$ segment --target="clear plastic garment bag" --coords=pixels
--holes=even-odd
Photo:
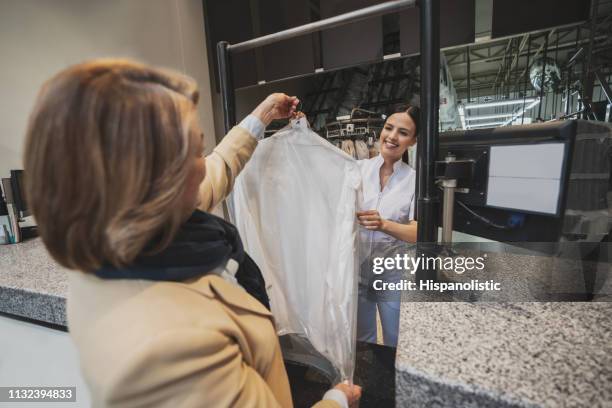
[[[356,161],[308,128],[307,121],[303,118],[294,121],[271,137],[260,142],[251,159],[236,181],[233,198],[236,225],[247,251],[260,267],[265,279],[278,334],[296,334],[306,337],[314,348],[329,360],[336,369],[341,380],[352,380],[354,367],[357,294],[358,255],[357,251],[358,227],[355,214],[360,194],[361,175]]]

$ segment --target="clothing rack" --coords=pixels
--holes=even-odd
[[[232,45],[222,40],[217,45],[218,66],[224,118],[224,127],[226,133],[236,124],[235,95],[232,74],[232,55],[299,36],[317,32],[417,6],[417,1],[420,11],[421,89],[421,135],[419,141],[417,173],[417,218],[419,222],[417,237],[417,253],[431,253],[437,241],[437,223],[438,201],[434,173],[438,149],[439,72],[439,56],[440,52],[439,35],[439,0],[392,0],[386,2],[260,37]],[[417,279],[435,279],[435,271],[417,271]],[[322,72],[321,68],[314,72]]]
[[[337,140],[353,140],[351,141],[360,140],[367,141],[368,138],[373,137],[372,133],[368,134],[362,133],[364,134],[352,134],[348,135],[330,136],[326,138],[326,139],[330,141]]]

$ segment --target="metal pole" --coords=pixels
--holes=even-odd
[[[598,10],[599,2],[598,0],[593,0],[590,25],[590,32],[586,60],[583,64],[582,81],[582,85],[583,89],[582,96],[585,102],[584,107],[584,112],[582,116],[583,119],[588,119],[588,115],[592,112],[592,102],[594,82],[591,64],[592,62],[593,46],[596,27],[596,22]]]
[[[443,210],[442,233],[442,243],[449,247],[452,243],[453,222],[454,216],[454,201],[455,191],[457,187],[457,179],[442,179],[443,195]],[[447,163],[456,161],[456,156],[449,154],[444,158]]]
[[[541,78],[540,85],[540,102],[538,108],[538,115],[537,119],[542,120],[541,114],[544,94],[545,82],[546,77],[545,76],[546,63],[548,43],[548,34],[546,34],[545,39],[543,55],[542,62],[543,62]]]
[[[222,41],[217,44],[218,69],[219,77],[220,89],[222,100],[224,119],[224,129],[226,134],[236,123],[235,98],[231,65],[231,57],[228,49],[229,43],[225,41]],[[218,135],[217,142],[219,142],[222,136]]]
[[[418,191],[418,207],[417,254],[429,254],[434,255],[437,242],[438,197],[435,182],[435,162],[438,152],[439,79],[440,48],[439,37],[439,0],[421,0],[419,4],[420,8],[420,22],[421,32],[420,39],[421,61],[420,77],[421,83],[421,94],[420,98],[421,110],[421,121],[423,125],[422,140],[420,140],[418,152],[419,156],[418,176],[419,180]],[[436,280],[436,269],[429,270],[426,265],[415,273],[417,281],[432,279]]]
[[[234,53],[241,52],[273,43],[312,33],[358,21],[385,14],[400,11],[406,8],[414,7],[416,4],[416,0],[394,0],[361,9],[300,26],[246,41],[229,46],[229,52]]]
[[[466,47],[467,57],[467,103],[470,103],[471,97],[471,85],[470,78],[471,74],[470,69],[471,69],[470,64],[471,66],[470,55],[470,49],[469,45]]]
[[[554,118],[556,118],[557,114],[557,100],[559,95],[558,94],[558,88],[556,88],[553,95],[553,107],[552,107]],[[559,31],[557,31],[557,35],[555,49],[555,57],[554,59],[556,64],[558,64],[558,58],[559,38]]]
[[[528,47],[526,59],[526,63],[525,76],[526,76],[524,85],[523,90],[523,108],[522,113],[521,124],[524,124],[525,110],[526,103],[525,98],[526,100],[527,83],[530,82],[529,69],[530,60],[531,42],[531,35],[528,34]]]
[[[576,49],[577,49],[581,39],[581,26],[578,26],[577,29],[576,45]],[[578,59],[584,51],[584,48],[581,48],[581,49],[577,51],[576,56],[575,54],[576,59],[572,58],[569,62],[572,63],[572,61],[577,61]],[[580,111],[582,110],[582,105],[580,100],[578,100],[578,103],[577,110]],[[570,94],[572,95],[571,101],[573,102],[574,101],[573,94],[574,93]],[[570,108],[569,110],[568,108],[568,114],[569,112]],[[573,105],[572,108],[570,109],[573,109]]]
[[[218,69],[220,92],[221,93],[224,119],[224,134],[227,134],[236,123],[235,96],[232,71],[231,58],[228,48],[229,42],[222,41],[217,44]],[[231,198],[223,201],[222,208],[225,220],[235,221],[233,205]],[[216,141],[218,145],[224,135],[216,134]]]
[[[454,198],[457,182],[455,179],[451,179],[442,181],[443,193],[443,218],[442,241],[444,245],[452,245],[453,220],[454,212]]]
[[[567,69],[566,80],[566,97],[565,101],[564,110],[565,115],[568,115],[570,110],[570,105],[571,83],[571,77],[572,67],[568,65]]]

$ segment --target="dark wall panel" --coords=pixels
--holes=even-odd
[[[214,68],[215,76],[215,82],[218,89],[218,76],[216,46],[218,41],[227,41],[231,44],[241,42],[253,38],[253,29],[251,21],[251,10],[248,1],[240,0],[206,0],[204,4],[205,21],[207,25],[210,38],[208,40],[208,46],[212,48],[213,61],[208,62]],[[234,82],[236,88],[257,83],[257,75],[255,51],[248,51],[233,56],[232,63]]]
[[[440,0],[440,48],[473,43],[475,36],[475,0]],[[408,55],[420,53],[420,20],[418,7],[400,12],[400,47],[402,55]]]
[[[493,38],[501,37],[563,25],[588,20],[591,6],[591,0],[493,0],[492,34]]]
[[[313,50],[313,35],[308,35],[272,44],[264,47],[261,52],[263,69],[263,78],[267,81],[314,72],[315,68]],[[264,0],[260,2],[261,36],[274,33],[311,22],[309,1]]]
[[[362,21],[324,31],[321,35],[322,40],[323,68],[329,69],[353,65],[382,59],[383,40],[382,17],[375,17]],[[321,19],[370,6],[385,1],[365,0],[320,0]]]

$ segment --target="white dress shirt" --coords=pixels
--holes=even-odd
[[[407,224],[414,219],[416,172],[408,165],[400,160],[394,163],[393,172],[381,192],[380,185],[380,169],[384,161],[380,154],[370,159],[358,161],[362,177],[363,201],[361,205],[361,211],[377,210],[383,219],[403,224]],[[361,233],[362,241],[396,241],[397,239],[380,231],[371,231],[361,227]]]

